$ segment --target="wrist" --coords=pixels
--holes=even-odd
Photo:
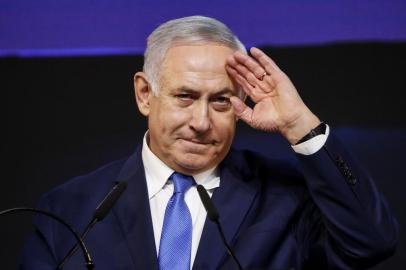
[[[327,125],[323,122],[321,122],[318,126],[313,129],[298,141],[295,145],[297,145],[305,142],[319,135],[325,135],[326,133]]]
[[[284,130],[284,132],[281,132],[283,136],[287,139],[290,144],[293,145],[297,144],[300,140],[308,134],[314,129],[321,124],[321,122],[318,117],[311,113],[311,114],[302,117],[296,121]]]

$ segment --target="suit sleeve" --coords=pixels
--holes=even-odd
[[[391,212],[384,197],[377,189],[373,181],[353,159],[333,134],[331,133],[325,145],[317,153],[307,156],[298,154],[299,159],[311,197],[319,211],[308,211],[307,220],[318,220],[309,226],[312,230],[307,230],[308,236],[304,238],[310,242],[306,260],[316,260],[320,258],[311,258],[323,253],[329,268],[340,269],[356,269],[369,267],[379,262],[393,254],[398,240],[398,224]],[[319,217],[315,218],[316,212],[320,213]]]

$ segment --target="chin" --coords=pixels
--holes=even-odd
[[[188,162],[184,163],[179,163],[179,166],[186,169],[187,170],[199,171],[200,172],[206,170],[210,168],[210,165],[207,163],[195,163]]]
[[[189,173],[199,173],[209,169],[213,166],[211,162],[209,162],[213,160],[193,160],[192,156],[189,159],[189,155],[186,155],[182,157],[183,158],[177,160],[176,164],[185,171]]]

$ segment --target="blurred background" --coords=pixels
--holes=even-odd
[[[290,1],[240,0],[173,1],[155,0],[0,0],[0,66],[2,114],[0,210],[18,206],[35,206],[41,195],[74,176],[87,173],[104,164],[131,154],[146,130],[146,121],[136,109],[133,94],[132,75],[142,68],[144,50],[148,34],[160,24],[170,19],[192,15],[207,15],[223,21],[236,33],[247,47],[256,46],[265,50],[292,79],[306,103],[321,119],[329,124],[374,178],[389,202],[401,225],[401,238],[396,255],[372,269],[403,269],[406,264],[406,238],[403,230],[406,225],[406,179],[404,169],[406,146],[406,104],[403,93],[406,89],[406,2],[402,0],[329,0]],[[30,215],[13,215],[0,218],[0,237],[2,241],[0,260],[3,269],[15,269],[18,256],[25,240],[32,230]],[[295,158],[288,144],[277,135],[270,135],[252,130],[240,122],[234,147],[254,149],[272,157]]]

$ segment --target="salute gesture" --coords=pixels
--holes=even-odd
[[[279,132],[288,140],[290,144],[294,144],[318,125],[320,121],[309,109],[304,103],[300,97],[294,85],[285,73],[276,65],[274,61],[263,52],[255,47],[250,50],[252,57],[237,51],[227,59],[227,70],[231,76],[243,89],[248,96],[252,99],[255,104],[254,108],[249,108],[240,98],[233,96],[231,100],[235,113],[238,117],[254,128],[270,132]]]

